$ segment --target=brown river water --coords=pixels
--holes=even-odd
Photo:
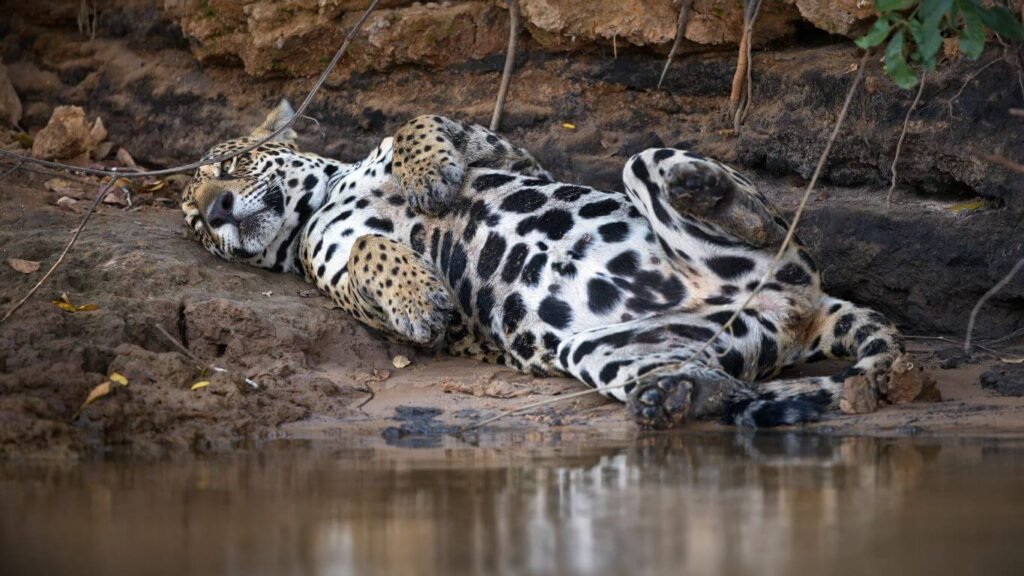
[[[141,462],[114,458],[76,463],[0,463],[0,574],[152,575],[261,574],[695,574],[815,575],[820,574],[1024,574],[1024,439],[834,437],[794,433],[743,434],[729,432],[561,439],[556,435],[515,435],[469,444],[448,438],[424,448],[346,446],[327,441],[281,442],[233,455]]]

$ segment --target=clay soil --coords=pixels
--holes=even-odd
[[[46,286],[0,329],[0,456],[68,457],[114,451],[139,455],[234,450],[277,438],[345,438],[348,442],[417,444],[433,442],[463,426],[514,407],[579,389],[572,380],[535,378],[468,360],[434,356],[383,342],[312,291],[300,278],[232,265],[207,254],[184,234],[177,208],[156,203],[132,209],[103,206],[66,261]],[[936,376],[944,401],[887,407],[870,415],[834,417],[810,428],[831,433],[911,434],[924,433],[1016,434],[1024,431],[1024,398],[1003,396],[980,386],[980,375],[1000,361],[982,357],[953,369],[936,368],[954,346],[913,340],[916,357]],[[0,190],[0,240],[4,256],[52,262],[81,215],[52,204],[39,176],[21,175],[5,179]],[[635,434],[621,407],[596,397],[562,403],[496,423],[484,432],[510,429],[547,434]],[[43,273],[21,274],[8,270],[0,276],[0,301],[6,307],[24,293]],[[129,383],[76,413],[90,391],[115,371],[124,375]],[[201,360],[230,370],[229,374],[206,373],[158,332],[158,325],[181,341]],[[94,304],[97,310],[69,313],[50,303],[64,292],[75,305]],[[413,362],[397,369],[392,360],[401,354]],[[189,388],[201,380],[211,384],[194,391]],[[838,366],[818,365],[816,372],[835,370]],[[696,428],[717,428],[715,423],[698,423]],[[457,441],[474,442],[477,434]]]

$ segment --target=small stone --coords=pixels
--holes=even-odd
[[[108,133],[103,123],[101,118],[97,117],[90,130],[90,136],[94,144],[98,144],[107,138]]]
[[[32,148],[32,153],[34,157],[50,160],[64,160],[86,156],[95,146],[90,134],[91,128],[86,119],[84,110],[77,106],[59,106],[53,112],[47,125],[36,134]]]
[[[134,159],[128,151],[122,147],[118,149],[115,158],[122,166],[130,168],[136,168],[138,167]]]
[[[937,388],[934,378],[920,366],[915,363],[909,355],[903,353],[893,361],[888,382],[884,391],[886,399],[892,403],[904,403],[918,401],[941,401],[941,394]]]
[[[1024,396],[1024,365],[1010,364],[995,367],[983,373],[980,378],[980,382],[982,387],[993,391],[1002,396],[1006,396],[1019,397]]]
[[[105,141],[98,143],[94,152],[94,158],[97,160],[101,160],[108,157],[114,146],[113,142]]]
[[[16,126],[22,117],[23,111],[21,102],[8,76],[6,67],[0,63],[0,124],[11,126]]]
[[[57,200],[55,204],[59,207],[73,211],[78,211],[77,202],[75,199],[63,196]]]
[[[864,376],[859,375],[848,378],[844,381],[840,404],[841,411],[846,414],[862,414],[874,412],[878,407],[878,394],[869,380]]]

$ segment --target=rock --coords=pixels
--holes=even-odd
[[[81,158],[88,155],[94,148],[96,144],[91,135],[92,129],[87,121],[84,110],[77,106],[60,106],[55,109],[46,127],[39,131],[34,140],[32,148],[32,153],[34,157],[50,160],[60,160]]]
[[[818,28],[833,34],[838,34],[853,38],[862,35],[874,19],[875,12],[872,2],[866,2],[862,0],[788,0],[796,5],[802,17]]]
[[[642,46],[671,44],[674,40],[679,9],[677,4],[671,0],[592,0],[585,2],[574,0],[520,0],[526,26],[537,41],[546,47],[557,49],[570,49],[584,42],[599,41],[605,45],[614,41]],[[684,37],[693,45],[737,44],[743,30],[742,3],[725,0],[707,0],[694,3]],[[762,7],[757,24],[756,42],[760,44],[792,33],[800,16],[795,7],[785,3],[766,2]]]
[[[1019,397],[1024,396],[1024,365],[1010,365],[1008,364],[995,367],[983,373],[980,378],[980,383],[983,388],[990,389],[1003,396],[1008,396]]]
[[[970,353],[965,353],[961,347],[951,347],[937,351],[936,356],[940,361],[940,368],[945,369],[951,369],[959,367],[961,364],[973,362]]]
[[[889,379],[883,391],[886,399],[891,403],[904,403],[918,401],[941,401],[941,395],[936,386],[934,378],[919,365],[913,361],[909,355],[904,354],[897,357],[893,362]]]
[[[871,382],[865,376],[856,376],[845,379],[840,400],[840,410],[846,414],[862,414],[874,412],[878,407],[878,394]]]
[[[207,10],[172,10],[170,14],[178,19],[183,33],[191,40],[193,53],[202,60],[241,59],[247,73],[256,76],[301,76],[319,73],[351,27],[361,16],[366,2],[281,2],[265,0],[254,2],[211,2]],[[407,6],[409,1],[384,2],[369,18],[339,67],[346,72],[384,69],[392,65],[409,63],[445,65],[470,61],[503,52],[507,39],[508,15],[489,2],[477,1]]]
[[[23,111],[21,102],[8,76],[6,67],[0,62],[0,124],[11,126],[17,125],[21,121]]]
[[[123,166],[130,168],[138,168],[137,164],[132,156],[125,148],[122,147],[118,149],[115,157],[118,162]]]

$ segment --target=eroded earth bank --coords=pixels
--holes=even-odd
[[[0,327],[0,454],[67,457],[113,449],[139,454],[231,450],[270,438],[325,436],[356,442],[417,442],[512,407],[578,389],[571,380],[539,380],[504,369],[387,344],[341,313],[299,280],[219,261],[187,238],[174,200],[184,180],[175,178],[133,186],[130,203],[121,191],[101,207],[62,266],[35,297]],[[662,90],[655,88],[675,28],[675,6],[668,0],[593,2],[572,10],[568,1],[523,1],[525,29],[501,131],[528,148],[561,179],[615,189],[624,160],[646,147],[683,145],[744,168],[782,208],[792,212],[841,104],[858,59],[849,38],[859,34],[869,16],[852,1],[771,3],[754,54],[754,104],[743,127],[736,133],[726,110],[741,20],[730,2],[695,2],[695,18]],[[823,190],[798,231],[822,266],[827,291],[887,313],[907,334],[961,338],[973,305],[1024,253],[1024,178],[981,158],[987,154],[1024,159],[1024,118],[1008,113],[1024,106],[1018,61],[995,45],[975,63],[949,55],[927,82],[904,141],[894,205],[885,202],[894,150],[913,93],[896,89],[873,61],[825,172]],[[80,161],[118,166],[130,156],[143,167],[164,167],[193,160],[214,142],[247,132],[281,96],[300,101],[365,2],[146,2],[100,2],[93,39],[89,16],[81,32],[77,2],[13,6],[2,24],[1,123],[16,122],[25,132],[4,128],[4,147],[28,152],[59,105],[80,106],[91,128],[99,117],[104,127],[83,150],[62,151]],[[385,1],[316,100],[301,131],[303,148],[353,162],[408,119],[427,111],[487,124],[504,59],[508,14],[501,2],[472,1],[426,4]],[[1001,361],[1024,357],[1024,281],[1017,279],[989,301],[979,316],[976,336],[989,346],[966,357],[949,341],[911,340],[910,347],[938,381],[943,402],[887,407],[874,415],[834,417],[814,428],[843,432],[899,434],[937,432],[1003,434],[1024,432],[1024,365]],[[31,287],[59,254],[97,185],[24,170],[0,169],[0,305],[5,311]],[[494,425],[531,434],[634,434],[621,407],[592,398],[555,405]],[[116,371],[130,383],[77,412],[90,391]],[[229,369],[231,374],[205,374],[159,332],[159,325],[199,358]],[[11,258],[42,263],[38,271],[18,273],[6,261]],[[63,294],[75,305],[97,308],[70,313],[51,303]],[[399,355],[412,364],[395,367]]]

